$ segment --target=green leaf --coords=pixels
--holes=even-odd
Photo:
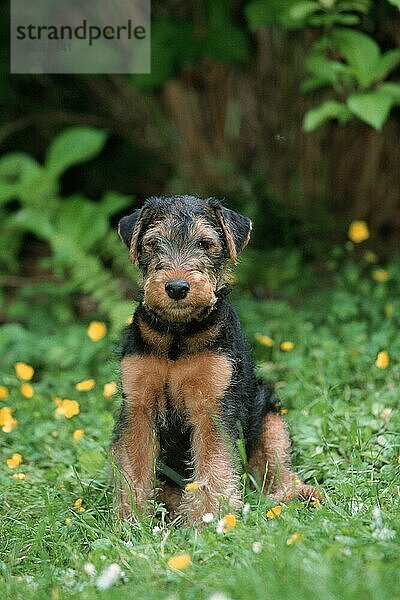
[[[10,180],[15,181],[20,179],[22,173],[28,170],[35,170],[40,167],[39,163],[29,155],[24,153],[16,152],[15,153],[11,153],[4,156],[0,159],[0,180]]]
[[[185,484],[185,482],[182,478],[178,473],[168,466],[161,462],[158,462],[157,465],[159,471],[165,475],[170,479],[176,483],[179,487],[183,488]]]
[[[24,153],[15,152],[6,155],[0,159],[0,203],[9,201],[11,199],[20,197],[21,191],[21,185],[23,181],[35,175],[40,172],[41,168],[35,159]]]
[[[313,91],[330,85],[330,83],[328,79],[321,77],[310,77],[301,81],[299,88],[301,92],[305,93]]]
[[[392,96],[394,105],[395,104],[400,104],[400,84],[392,82],[385,82],[380,85],[379,90],[383,91],[388,94]]]
[[[376,129],[380,130],[388,118],[391,108],[394,102],[393,97],[385,90],[378,89],[377,91],[359,94],[353,94],[348,97],[347,104],[352,113],[362,120]]]
[[[293,6],[299,3],[295,0],[256,0],[246,5],[245,12],[250,28],[253,30],[263,26],[280,25],[290,28],[299,28],[299,23],[290,17],[290,11]]]
[[[389,3],[400,9],[400,0],[388,0]]]
[[[31,232],[38,237],[47,240],[50,238],[54,231],[52,222],[48,213],[44,211],[40,212],[34,207],[28,207],[20,210],[11,217],[10,221],[13,225],[22,230]]]
[[[337,25],[345,25],[347,26],[356,25],[360,22],[360,18],[356,15],[352,14],[348,14],[336,13],[328,14],[324,13],[326,14],[321,14],[310,16],[308,23],[315,27],[319,27]]]
[[[371,0],[341,0],[338,4],[337,8],[342,11],[355,11],[367,14],[370,9],[371,4]],[[324,0],[320,0],[321,3],[325,3]],[[335,0],[331,3],[335,5]]]
[[[124,208],[132,204],[132,197],[123,195],[117,192],[109,191],[103,197],[100,203],[97,205],[102,214],[106,215],[108,217],[113,215],[119,212]]]
[[[394,49],[386,52],[380,59],[376,67],[375,74],[375,79],[378,80],[383,79],[395,68],[399,65],[400,61],[400,50]]]
[[[97,204],[88,200],[81,196],[74,196],[64,202],[59,210],[56,229],[60,234],[59,240],[65,240],[65,245],[73,244],[87,251],[98,241],[105,235],[108,229],[108,220],[107,215],[102,213],[99,209]]]
[[[10,200],[18,197],[19,185],[16,183],[9,183],[5,181],[0,181],[0,204],[8,202]]]
[[[12,198],[17,198],[24,204],[31,207],[35,207],[39,210],[50,210],[54,204],[54,197],[57,187],[52,179],[38,162],[30,156],[23,153],[11,153],[2,158],[0,162],[0,202],[5,202]]]
[[[52,178],[56,179],[67,169],[73,165],[89,160],[98,154],[102,149],[105,143],[107,136],[106,132],[98,129],[87,127],[78,126],[69,128],[56,137],[50,146],[47,153],[45,163],[46,170]]]
[[[57,184],[42,167],[36,171],[30,171],[23,174],[21,180],[21,184],[19,190],[19,196],[21,201],[27,206],[33,207],[38,211],[45,211],[50,214],[55,208],[57,204],[57,200],[56,196],[57,192]]]
[[[346,106],[346,105],[333,100],[328,100],[316,108],[308,111],[305,115],[303,123],[303,128],[306,132],[310,132],[316,129],[326,121],[330,119],[337,119],[342,124],[346,123],[352,116],[350,111]]]
[[[360,86],[364,88],[369,86],[375,79],[375,75],[378,62],[380,58],[380,50],[378,45],[371,37],[359,31],[339,28],[332,31],[332,41],[352,68],[355,76]]]
[[[13,223],[14,213],[10,217],[8,212],[2,210],[0,213],[1,231],[0,240],[0,273],[4,273],[2,267],[6,267],[6,271],[16,274],[19,272],[22,265],[19,256],[19,251],[21,247],[22,237],[21,232],[18,233]]]
[[[321,9],[321,6],[316,2],[310,0],[306,1],[298,2],[289,9],[289,15],[292,19],[301,21],[306,19],[310,15]]]
[[[315,54],[306,59],[306,68],[315,76],[325,80],[335,86],[339,84],[341,77],[345,77],[349,80],[351,71],[349,66],[337,61],[327,59],[324,55],[319,54]]]

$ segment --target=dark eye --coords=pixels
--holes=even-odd
[[[206,251],[208,250],[212,247],[213,243],[211,240],[203,239],[198,241],[198,246],[202,249]]]

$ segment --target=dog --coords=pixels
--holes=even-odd
[[[121,476],[118,486],[119,511],[122,518],[132,519],[135,509],[147,513],[156,494],[172,514],[180,515],[190,523],[198,523],[206,512],[217,514],[224,506],[232,510],[239,508],[241,503],[238,443],[245,447],[248,470],[265,492],[278,501],[319,499],[318,491],[313,486],[305,485],[291,469],[289,435],[272,390],[256,378],[249,348],[235,311],[226,298],[230,290],[230,268],[249,241],[252,225],[250,219],[222,206],[218,200],[183,196],[152,197],[130,215],[122,218],[119,224],[119,235],[129,249],[130,260],[140,270],[142,295],[132,320],[125,333],[121,353],[122,405],[112,444],[112,453]],[[191,482],[182,488],[176,481]]]

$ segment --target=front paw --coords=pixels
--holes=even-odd
[[[294,499],[300,500],[311,506],[318,506],[323,500],[319,491],[313,486],[305,484],[299,480],[295,480],[293,484],[290,486],[285,487],[276,492],[272,496],[273,500],[277,502],[282,502],[286,503]]]
[[[238,490],[234,488],[229,490],[225,490],[223,494],[219,494],[208,485],[194,484],[189,484],[184,492],[179,511],[185,518],[187,524],[192,525],[201,523],[204,515],[211,513],[218,518],[223,510],[237,510],[241,508],[242,504],[241,496]]]

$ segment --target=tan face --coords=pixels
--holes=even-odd
[[[130,261],[139,268],[142,280],[144,296],[143,301],[144,305],[163,321],[181,323],[188,322],[193,319],[202,319],[210,312],[229,280],[228,264],[237,262],[238,255],[248,243],[252,225],[250,219],[225,207],[215,198],[202,199],[195,196],[183,195],[152,197],[145,201],[144,205],[120,220],[118,230],[121,238],[129,249]]]
[[[226,281],[227,271],[226,267],[227,259],[226,253],[215,229],[201,217],[190,221],[179,222],[173,220],[154,223],[144,234],[138,259],[138,264],[143,275],[144,305],[164,321],[182,323],[203,317],[210,311],[217,300],[216,292]]]

